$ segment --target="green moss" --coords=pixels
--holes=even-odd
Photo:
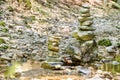
[[[111,46],[112,44],[110,40],[108,39],[103,39],[99,41],[98,40],[98,45],[103,46]]]
[[[0,46],[0,51],[4,51],[10,47],[6,45],[2,45],[4,46]]]
[[[45,69],[52,69],[51,65],[49,63],[45,62],[43,63],[42,63],[41,67]]]
[[[25,4],[27,5],[24,6],[28,8],[26,9],[31,9],[32,5],[30,1],[31,0],[25,0]]]
[[[7,24],[5,22],[1,21],[0,22],[0,26],[5,26]]]
[[[7,9],[8,11],[13,12],[14,10],[12,6],[8,6]]]
[[[8,29],[6,28],[2,28],[2,32],[8,32]]]
[[[14,62],[10,65],[12,66],[8,66],[6,72],[4,74],[5,77],[8,78],[15,78],[15,75],[17,67],[20,66],[20,63],[16,62]]]
[[[5,43],[5,40],[1,38],[0,39],[0,44]]]
[[[116,61],[120,62],[120,56],[116,56],[115,59]]]

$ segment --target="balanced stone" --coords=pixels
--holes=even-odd
[[[91,17],[81,17],[81,16],[78,18],[79,22],[83,22],[89,20],[93,20],[93,18]]]
[[[91,16],[90,13],[85,13],[87,14],[81,14],[82,17],[90,17]]]
[[[91,11],[89,9],[85,8],[81,8],[80,11],[82,13],[89,13]]]
[[[85,26],[79,26],[78,28],[83,31],[94,31],[95,29],[91,27]]]
[[[72,33],[72,36],[78,40],[89,41],[87,40],[92,40],[95,36],[93,32],[91,31],[82,31],[80,32],[76,31]]]
[[[84,31],[86,32],[82,31],[78,33],[78,35],[80,39],[85,41],[92,40],[95,36],[93,32],[91,31]]]
[[[83,9],[84,8],[90,9],[90,6],[87,4],[82,5]]]
[[[88,20],[84,22],[80,25],[85,26],[89,26],[93,24],[93,21],[89,20]]]

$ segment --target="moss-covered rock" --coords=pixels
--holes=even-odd
[[[0,26],[5,26],[7,24],[5,22],[1,21],[0,22]]]
[[[108,39],[103,39],[98,41],[98,45],[103,46],[111,46],[112,44],[110,40]]]
[[[5,40],[1,38],[0,39],[0,44],[6,43],[5,42]]]
[[[8,32],[8,29],[6,28],[2,28],[2,32]]]
[[[0,51],[4,51],[10,47],[6,45],[2,45],[1,47],[0,45]]]
[[[43,62],[41,66],[42,68],[47,69],[52,69],[52,67],[49,63],[45,62]]]

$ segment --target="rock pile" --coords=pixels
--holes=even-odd
[[[48,39],[48,55],[46,56],[46,60],[42,65],[43,68],[53,69],[57,69],[60,68],[63,63],[62,64],[61,60],[59,52],[59,49],[60,37],[54,36],[50,36]]]
[[[90,9],[89,5],[82,5],[80,13],[79,22],[79,27],[78,25],[77,30],[74,31],[72,35],[72,36],[78,40],[80,45],[80,51],[81,49],[80,54],[78,57],[81,58],[79,60],[83,62],[89,62],[95,60],[96,57],[97,59],[97,45],[95,39],[94,41],[95,35],[93,31],[96,30],[92,27],[93,21],[92,22],[93,19],[90,14]]]

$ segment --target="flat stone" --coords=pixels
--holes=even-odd
[[[83,31],[94,31],[95,29],[91,27],[85,26],[79,26],[79,29]]]
[[[5,60],[10,60],[12,59],[7,56],[3,55],[0,57],[0,59]]]
[[[93,21],[89,20],[90,21],[86,21],[81,24],[83,26],[89,26],[93,24]]]
[[[41,67],[45,69],[50,69],[55,70],[56,69],[60,69],[63,64],[62,62],[48,62],[46,61],[42,63]]]
[[[90,20],[92,21],[94,19],[91,17],[81,17],[81,15],[78,19],[80,23],[81,21],[81,23],[85,21]]]
[[[78,34],[79,38],[84,41],[92,40],[95,36],[93,32],[91,31],[80,31]]]
[[[90,17],[91,16],[90,13],[85,13],[87,14],[81,14],[82,17]]]
[[[80,11],[82,13],[89,13],[91,11],[89,9],[85,8],[81,8]]]
[[[85,8],[90,9],[90,5],[86,4],[83,4],[82,7]]]

